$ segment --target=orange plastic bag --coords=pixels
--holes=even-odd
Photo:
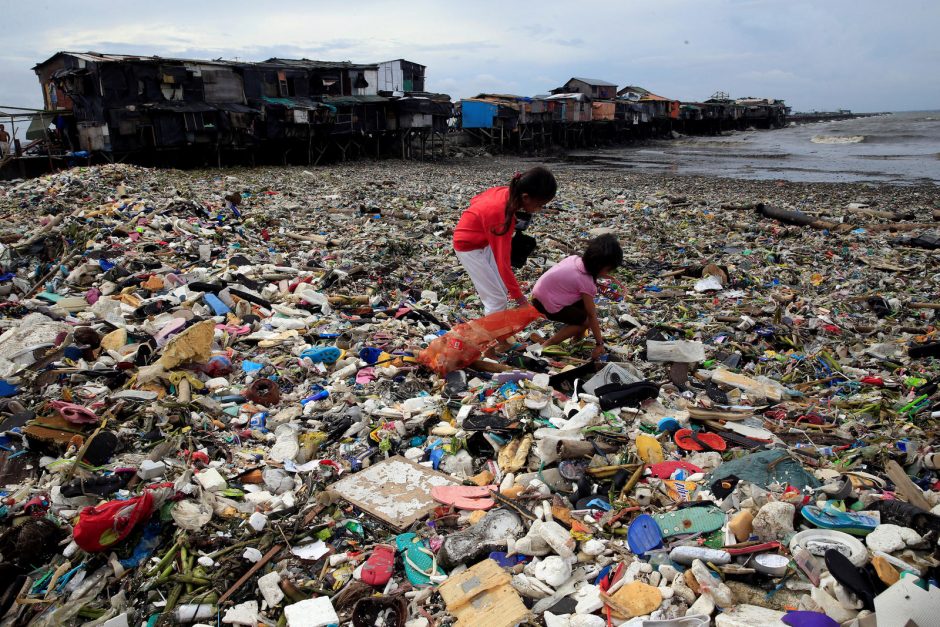
[[[465,368],[474,362],[491,346],[520,331],[542,316],[531,304],[526,306],[497,312],[476,320],[456,325],[445,335],[437,338],[424,350],[419,353],[417,360],[440,376],[445,376],[451,372]]]

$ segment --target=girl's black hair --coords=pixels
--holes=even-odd
[[[494,235],[503,235],[507,233],[515,213],[522,208],[522,195],[527,194],[532,198],[538,201],[548,202],[553,199],[557,191],[557,183],[553,174],[545,167],[537,166],[521,174],[517,173],[513,176],[509,186],[509,195],[505,208],[505,219],[501,227],[493,229]]]
[[[595,238],[589,242],[582,256],[582,260],[586,271],[596,280],[602,271],[606,268],[616,268],[623,264],[623,251],[616,237],[612,234],[605,234]]]

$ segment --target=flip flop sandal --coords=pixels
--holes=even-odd
[[[662,479],[669,479],[675,471],[681,469],[686,471],[690,474],[703,473],[703,469],[695,465],[685,461],[665,461],[650,465],[649,468],[653,476]]]
[[[642,514],[634,519],[628,527],[627,536],[628,545],[630,549],[635,555],[642,556],[648,551],[654,550],[663,546],[663,539],[662,532],[657,522],[652,516],[646,514]]]
[[[658,397],[660,390],[660,386],[647,381],[625,384],[609,384],[596,389],[594,394],[599,398],[601,409],[605,411],[622,407],[637,407],[645,401]]]
[[[326,347],[313,347],[305,350],[300,353],[300,359],[305,359],[309,358],[313,363],[323,363],[330,364],[334,363],[341,357],[342,353],[341,349],[332,346]]]
[[[707,533],[722,527],[726,521],[726,514],[720,509],[713,507],[690,507],[684,509],[653,516],[664,537],[668,537],[683,534]]]
[[[92,411],[82,406],[62,401],[51,401],[49,404],[67,421],[74,424],[87,424],[96,423],[100,420]]]
[[[443,504],[450,505],[456,508],[466,510],[484,510],[492,508],[497,502],[491,497],[491,492],[498,489],[497,485],[473,486],[451,485],[453,486],[432,486],[431,495],[433,499]]]
[[[780,618],[781,622],[792,627],[839,627],[840,623],[829,617],[824,613],[809,611],[798,610],[787,612],[784,616]]]
[[[659,463],[664,461],[664,456],[662,447],[658,440],[654,437],[643,433],[639,433],[636,439],[636,444],[637,454],[644,463],[651,464]]]
[[[802,508],[801,513],[805,520],[818,528],[840,531],[854,535],[863,536],[872,532],[879,525],[879,520],[875,517],[855,512],[844,512],[831,508],[822,509],[818,507],[806,505]]]
[[[406,575],[409,581],[416,586],[426,586],[431,584],[433,580],[443,579],[446,575],[438,565],[436,555],[425,547],[424,541],[414,533],[407,533],[396,536],[396,547],[403,557]]]
[[[697,433],[690,429],[681,429],[674,434],[674,440],[679,447],[687,451],[715,451],[719,452],[723,451],[727,448],[727,444],[718,434],[702,432]]]
[[[830,549],[825,552],[824,557],[827,569],[834,578],[847,589],[852,592],[863,602],[866,609],[874,611],[874,598],[876,594],[875,587],[871,577],[868,572],[856,566],[844,555],[836,549]]]
[[[372,554],[365,563],[361,571],[361,580],[366,583],[373,586],[384,586],[390,579],[393,573],[395,557],[395,548],[390,545],[381,544],[375,547]]]

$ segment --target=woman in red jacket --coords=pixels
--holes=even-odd
[[[555,197],[558,185],[552,173],[544,167],[535,167],[521,174],[515,174],[508,187],[503,186],[491,188],[473,198],[468,209],[463,213],[454,231],[453,244],[457,257],[469,274],[484,306],[485,315],[506,309],[510,298],[521,306],[527,302],[514,275],[511,264],[511,245],[516,226],[517,212],[536,213]]]

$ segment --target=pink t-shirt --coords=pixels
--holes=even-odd
[[[580,300],[583,294],[593,297],[597,292],[597,287],[592,276],[586,272],[581,256],[573,255],[564,259],[546,272],[538,279],[531,295],[540,302],[548,313],[555,313],[567,306],[574,304]]]

